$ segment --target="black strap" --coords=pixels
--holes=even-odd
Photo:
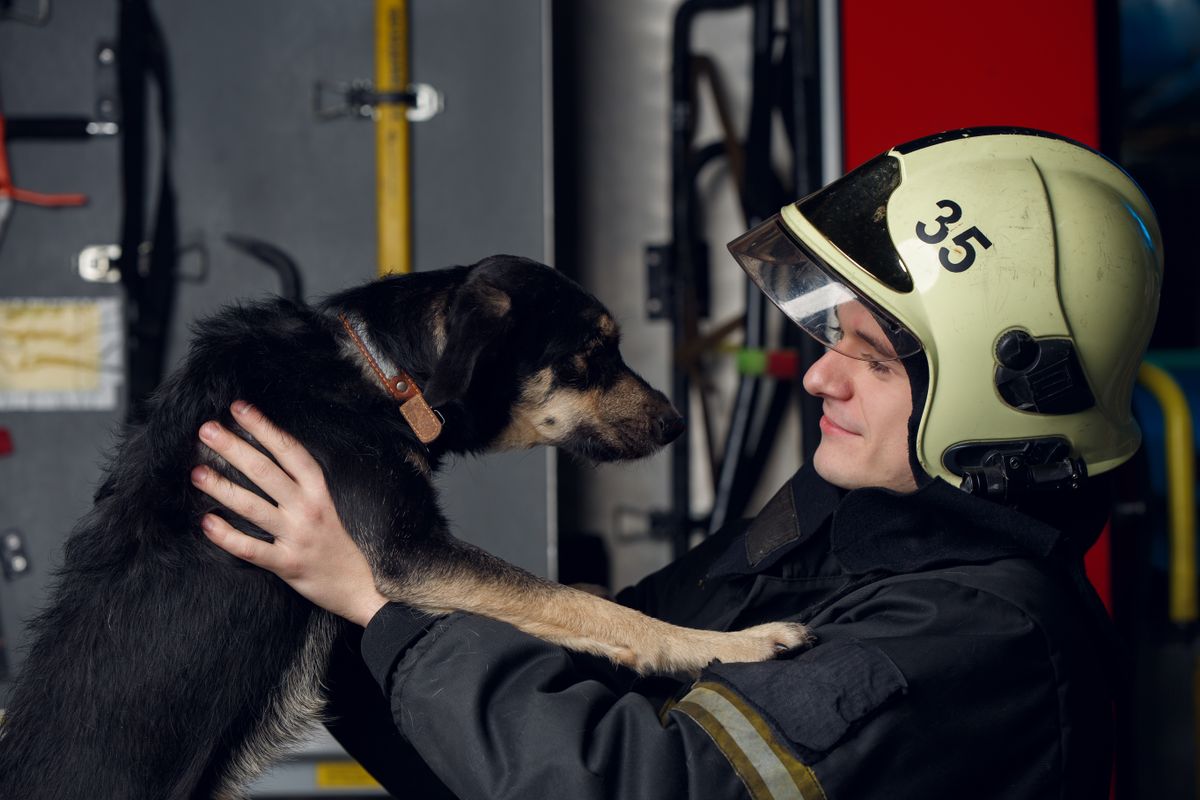
[[[162,32],[147,0],[119,0],[118,44],[121,109],[121,160],[123,203],[120,268],[121,279],[127,294],[127,358],[129,381],[127,418],[134,421],[142,417],[144,401],[159,384],[165,370],[167,337],[175,300],[177,235],[176,203],[169,164],[173,140],[173,116],[169,66]],[[152,80],[157,88],[159,172],[153,228],[147,237],[146,224],[147,178],[147,84]],[[144,242],[151,247],[144,261],[139,255]]]
[[[8,117],[6,121],[5,140],[10,141],[21,139],[87,139],[93,135],[88,127],[94,122],[89,116],[46,116],[44,117]]]

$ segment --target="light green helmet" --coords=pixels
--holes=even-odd
[[[1162,243],[1155,215],[1143,192],[1118,165],[1081,144],[1041,131],[991,128],[953,131],[898,146],[782,211],[729,244],[731,252],[759,287],[793,320],[827,346],[838,349],[837,306],[858,299],[874,312],[899,358],[924,353],[929,382],[912,444],[918,464],[929,475],[971,488],[985,468],[1009,464],[1042,469],[1045,481],[1107,472],[1131,457],[1141,442],[1140,431],[1131,414],[1131,389],[1157,314],[1162,272]]]

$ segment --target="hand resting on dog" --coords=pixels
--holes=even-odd
[[[388,600],[376,587],[369,564],[340,521],[319,466],[299,442],[273,424],[251,405],[239,401],[231,406],[236,420],[276,458],[277,464],[216,422],[207,422],[200,430],[200,439],[276,501],[276,505],[232,483],[205,466],[197,466],[191,474],[195,487],[275,536],[273,544],[246,535],[215,514],[204,515],[201,526],[208,539],[232,555],[273,572],[309,601],[363,627]]]

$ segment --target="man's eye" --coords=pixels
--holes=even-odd
[[[828,344],[837,344],[841,342],[844,336],[844,332],[840,327],[835,324],[822,323],[814,327],[813,331],[820,340]]]
[[[874,373],[882,375],[889,375],[893,372],[891,366],[885,362],[883,362],[872,360],[867,360],[868,368]]]

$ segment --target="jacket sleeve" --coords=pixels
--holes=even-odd
[[[363,633],[362,652],[366,664],[390,700],[392,718],[400,733],[451,792],[461,798],[525,798],[552,795],[576,798],[746,798],[746,788],[710,735],[690,718],[674,713],[659,717],[660,704],[655,692],[643,691],[625,675],[527,635],[506,624],[467,614],[454,614],[430,624],[403,606],[394,604],[383,608]]]
[[[358,761],[393,797],[428,800],[449,799],[454,797],[425,764],[412,746],[397,730],[385,699],[360,654],[362,629],[348,624],[343,635],[335,644],[325,679],[327,702],[323,715],[324,725],[351,757]]]

